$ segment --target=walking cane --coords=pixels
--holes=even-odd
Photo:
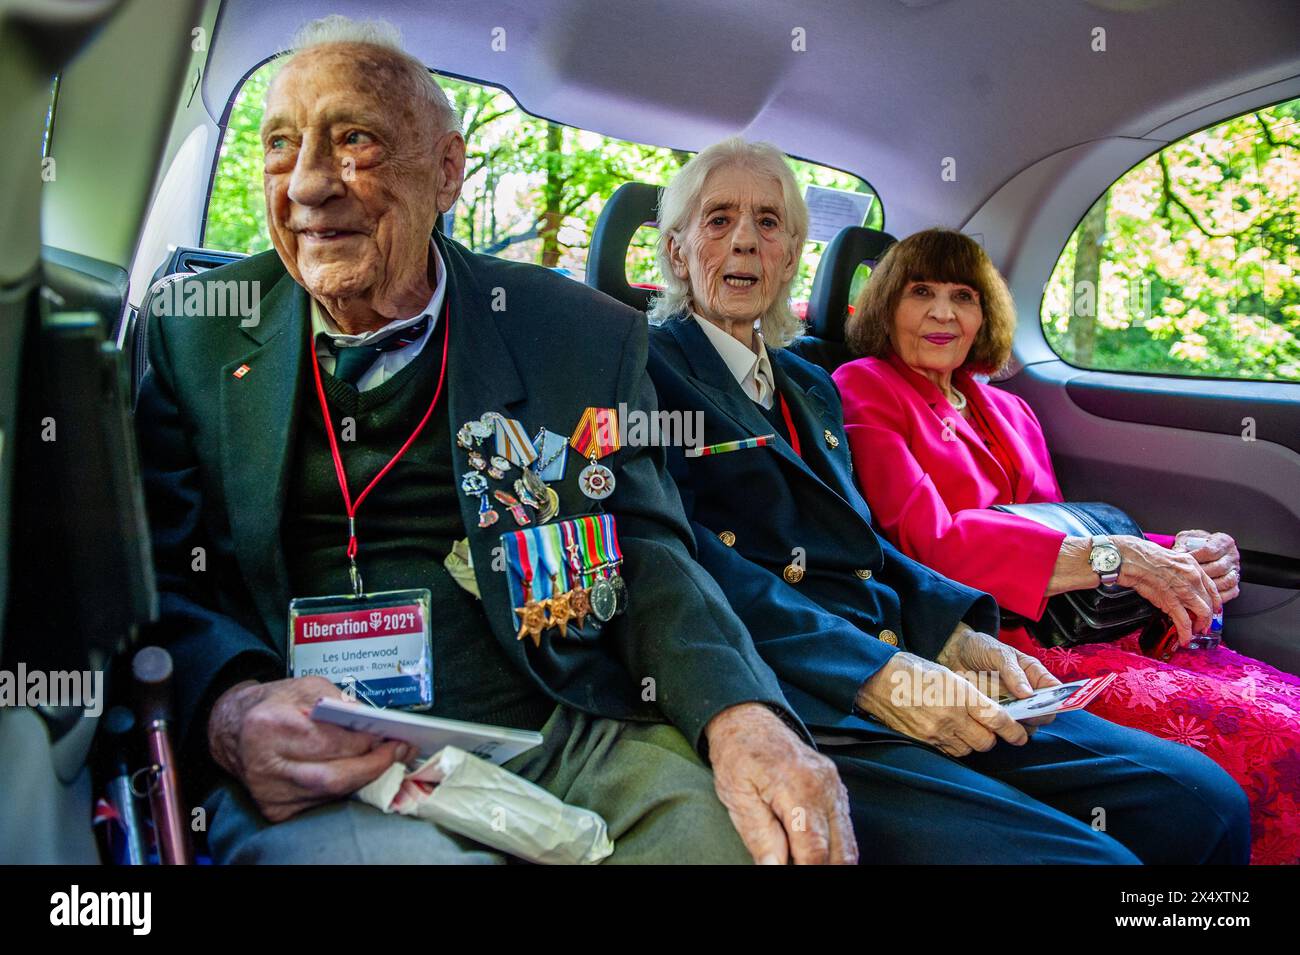
[[[165,865],[187,865],[193,862],[192,850],[188,840],[176,764],[168,726],[171,720],[173,663],[169,653],[161,647],[152,646],[141,649],[135,656],[132,663],[138,717],[145,732],[151,765],[149,793],[160,862]]]

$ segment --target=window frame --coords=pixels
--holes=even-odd
[[[1042,284],[1036,310],[1038,329],[1048,350],[1054,359],[1079,372],[1112,375],[1138,376],[1183,381],[1242,383],[1273,386],[1300,385],[1300,378],[1293,380],[1277,378],[1272,379],[1208,374],[1182,374],[1166,371],[1104,368],[1081,365],[1067,358],[1057,350],[1048,331],[1043,312],[1052,276],[1086,216],[1101,198],[1126,176],[1161,152],[1213,128],[1254,113],[1300,99],[1295,95],[1287,95],[1208,122],[1165,143],[1147,153],[1129,166],[1088,202],[1068,231],[1065,239],[1053,259],[1046,279]]]

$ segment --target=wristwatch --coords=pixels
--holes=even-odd
[[[1103,535],[1097,535],[1092,538],[1092,547],[1089,554],[1089,563],[1092,570],[1099,575],[1102,588],[1109,591],[1116,588],[1121,564],[1121,557],[1118,549],[1110,539]]]

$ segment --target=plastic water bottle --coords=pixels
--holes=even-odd
[[[1210,628],[1207,633],[1194,635],[1192,640],[1187,644],[1187,649],[1212,649],[1219,646],[1222,641],[1223,614],[1219,612],[1213,616]],[[1194,537],[1184,538],[1182,545],[1187,552],[1195,551],[1206,544],[1205,538]]]
[[[1212,617],[1210,629],[1207,633],[1194,636],[1187,646],[1188,649],[1212,649],[1219,646],[1222,640],[1223,614],[1219,612]]]

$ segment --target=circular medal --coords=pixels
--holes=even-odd
[[[466,495],[475,496],[482,494],[487,490],[488,484],[487,480],[483,475],[476,471],[471,471],[464,474],[461,484],[462,490]]]
[[[516,479],[513,486],[517,496],[524,504],[539,511],[545,504],[544,495],[541,500],[534,494],[526,482],[522,479]]]
[[[614,616],[617,610],[617,594],[609,579],[599,578],[593,582],[589,592],[589,597],[593,613],[602,623],[607,622]]]
[[[603,500],[613,493],[615,486],[615,477],[610,469],[598,463],[591,463],[579,473],[579,483],[580,489],[585,496],[595,500]]]
[[[499,455],[493,455],[490,460],[491,467],[494,469],[503,473],[511,468],[511,462],[507,459]]]
[[[477,443],[493,435],[494,429],[491,424],[481,418],[480,420],[468,422],[465,427],[476,440]]]
[[[555,517],[559,513],[560,503],[558,494],[552,487],[545,487],[545,499],[537,517],[539,523],[544,523]]]
[[[628,602],[628,589],[625,581],[621,576],[617,574],[608,579],[615,593],[616,603],[615,614],[621,614],[626,611]]]
[[[521,480],[531,496],[539,501],[546,497],[546,492],[548,488],[546,484],[535,471],[526,467],[522,469],[522,475]]]

